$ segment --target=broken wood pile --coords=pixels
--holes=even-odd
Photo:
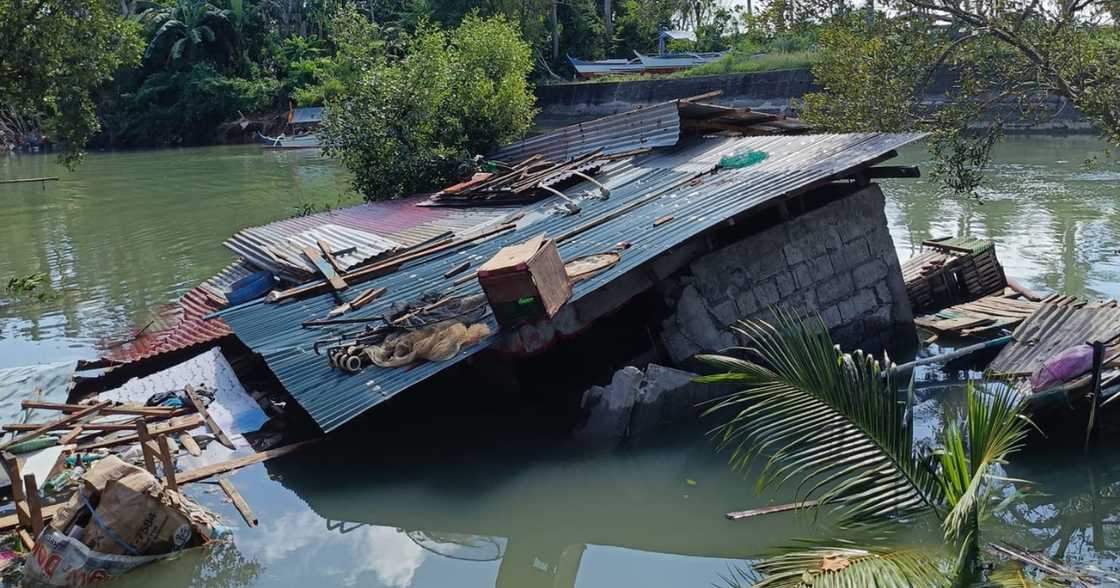
[[[563,195],[560,191],[564,186],[583,180],[596,184],[604,196],[609,194],[606,188],[591,177],[609,158],[603,156],[601,149],[566,161],[557,162],[535,155],[506,171],[493,174],[484,173],[476,174],[471,180],[452,186],[434,194],[423,206],[475,206],[487,204],[521,204],[530,203],[550,195]]]
[[[142,459],[145,470],[162,479],[169,490],[178,490],[182,484],[194,482],[286,454],[314,442],[309,441],[247,455],[184,472],[177,472],[175,459],[182,450],[196,457],[203,454],[199,442],[186,431],[205,425],[215,441],[232,449],[237,449],[232,440],[209,413],[201,397],[188,386],[184,391],[191,403],[185,407],[141,406],[111,406],[108,401],[89,405],[25,401],[22,408],[59,411],[65,416],[42,424],[8,424],[3,429],[14,432],[27,431],[0,445],[0,463],[10,478],[15,514],[0,518],[0,531],[15,530],[28,549],[33,549],[35,539],[64,503],[43,506],[45,498],[69,498],[58,494],[79,482],[81,467],[116,452],[125,457],[130,446],[140,445],[135,459]],[[222,480],[221,486],[250,527],[258,523],[245,500],[229,481]],[[50,463],[32,463],[32,450],[50,451]],[[96,421],[105,416],[118,418],[108,422]]]
[[[1004,271],[997,258],[993,241],[963,237],[928,239],[922,243],[923,251],[902,264],[902,273],[912,307],[916,310],[939,308],[979,298],[990,294],[1002,292],[1008,284]]]
[[[977,300],[952,306],[931,314],[915,318],[914,322],[916,326],[940,335],[946,334],[961,337],[972,337],[992,335],[1003,329],[1013,329],[1040,308],[1041,303],[1027,299],[1021,293],[1008,289],[1004,293],[984,297]]]
[[[990,364],[989,371],[996,376],[1016,378],[1029,377],[1045,362],[1059,353],[1074,346],[1090,342],[1105,343],[1106,357],[1113,357],[1120,348],[1120,305],[1114,300],[1090,303],[1077,297],[1052,295],[1043,300],[1038,310],[1020,324],[1013,333],[1013,340]]]

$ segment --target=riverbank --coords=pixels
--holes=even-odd
[[[689,77],[674,77],[592,83],[569,83],[540,85],[535,90],[539,112],[537,126],[548,128],[574,120],[584,120],[609,115],[684,97],[720,92],[720,103],[764,112],[795,116],[806,93],[820,91],[809,69],[789,69],[763,72]],[[1005,128],[1011,132],[1051,134],[1067,133],[1088,134],[1096,131],[1075,109],[1056,97],[1051,97],[1047,105],[1056,115],[1042,123],[1019,120],[1010,108],[996,108],[997,112],[1009,118]],[[932,109],[944,104],[946,94],[952,90],[957,78],[946,70],[940,70],[930,82],[927,104]]]

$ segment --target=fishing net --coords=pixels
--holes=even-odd
[[[758,151],[753,150],[724,157],[720,159],[720,167],[727,169],[739,169],[755,165],[762,162],[768,158],[768,153],[764,151]]]
[[[365,353],[372,363],[381,367],[392,368],[404,366],[420,360],[433,361],[442,361],[452,358],[464,347],[469,347],[490,335],[490,329],[486,324],[478,323],[468,326],[460,322],[444,322],[426,328],[389,334],[380,345],[371,345],[365,348]]]

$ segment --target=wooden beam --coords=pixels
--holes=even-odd
[[[329,244],[322,240],[317,240],[316,242],[322,254],[336,272],[341,273],[344,271],[342,264],[338,261],[330,249]]]
[[[728,520],[741,520],[758,516],[791,511],[799,509],[816,507],[818,503],[814,500],[778,505],[740,511],[729,512],[724,515]]]
[[[340,291],[346,289],[349,285],[322,256],[318,249],[306,245],[302,250],[304,254],[327,280],[335,291]]]
[[[232,483],[226,479],[220,479],[219,485],[231,500],[249,527],[256,527],[258,524],[258,520],[252,511],[247,502]]]
[[[165,481],[169,489],[173,491],[178,491],[175,468],[166,435],[158,435],[156,439],[159,451],[159,457],[163,467]]]
[[[23,481],[25,488],[25,493],[30,514],[30,529],[33,536],[38,537],[42,531],[44,526],[44,522],[41,501],[36,479],[34,474],[28,474],[23,477]]]
[[[191,455],[196,457],[201,455],[201,449],[197,443],[189,433],[181,433],[178,437],[179,442]]]
[[[233,442],[213,419],[207,410],[204,403],[191,386],[187,386],[183,389],[197,411],[202,417],[207,426],[221,444],[232,450],[237,449]]]
[[[101,409],[101,414],[114,415],[143,416],[164,416],[180,410],[174,407],[145,407],[109,406]],[[33,409],[54,410],[66,413],[73,413],[89,408],[89,405],[60,403],[24,400],[20,403],[23,409]]]
[[[18,436],[3,444],[0,444],[0,451],[5,450],[13,445],[27,441],[36,438],[49,431],[61,426],[62,427],[76,423],[86,418],[94,416],[102,409],[108,406],[109,402],[103,402],[89,407],[58,420],[44,424],[29,432],[23,435]]]
[[[8,532],[20,526],[19,518],[17,514],[11,514],[0,517],[0,532]],[[43,507],[41,510],[44,522],[46,523],[60,510],[67,504],[63,502]]]
[[[103,448],[113,447],[125,444],[138,443],[139,437],[134,434],[98,442],[79,445],[77,449],[80,451],[86,451]],[[152,434],[170,434],[189,430],[198,427],[204,423],[200,415],[191,415],[185,422],[170,426],[150,429]]]
[[[139,441],[146,469],[154,476],[157,472],[155,464],[155,457],[150,444],[152,438],[146,422],[140,420],[134,425],[137,432],[137,438]]]
[[[79,424],[72,429],[61,437],[60,436],[59,443],[61,445],[68,445],[72,443],[76,438],[82,434],[83,430],[83,425]]]
[[[309,445],[317,443],[320,439],[307,440],[282,447],[252,454],[224,462],[214,464],[183,473],[178,476],[179,483],[184,484],[193,482],[219,474],[239,469],[247,466],[292,453]]]
[[[58,181],[60,177],[40,177],[36,178],[28,178],[16,179],[0,180],[0,184],[7,184],[28,183],[35,182]]]
[[[101,431],[105,432],[130,431],[135,429],[134,421],[129,420],[121,423],[85,423],[80,426],[87,431]],[[2,426],[3,431],[29,431],[38,429],[41,426],[34,423],[9,423]],[[67,425],[60,425],[62,426],[52,427],[52,431],[63,430],[72,431],[74,427]]]

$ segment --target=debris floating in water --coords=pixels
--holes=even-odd
[[[720,167],[727,169],[736,169],[748,167],[760,163],[768,158],[768,153],[764,151],[751,150],[746,152],[723,157],[720,161]]]

